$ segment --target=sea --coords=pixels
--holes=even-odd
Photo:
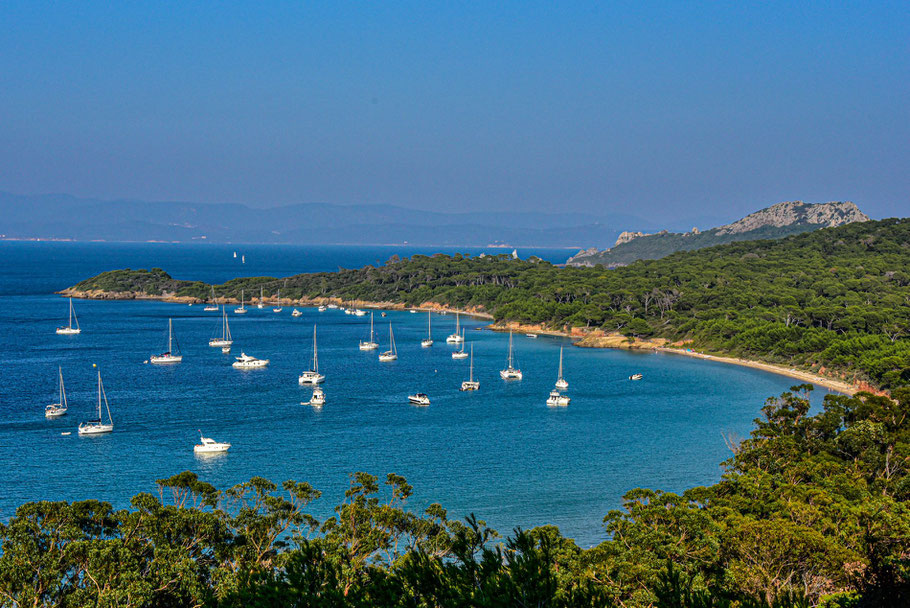
[[[220,315],[197,306],[149,301],[73,301],[82,334],[57,336],[55,328],[66,323],[68,304],[55,292],[108,269],[161,267],[176,278],[219,283],[238,276],[281,276],[382,263],[393,255],[456,253],[456,249],[401,246],[296,246],[136,243],[0,242],[0,520],[6,521],[24,501],[102,499],[124,509],[137,492],[156,492],[155,481],[189,469],[221,490],[254,477],[309,482],[324,494],[309,509],[319,520],[331,516],[355,472],[403,475],[415,489],[408,506],[418,512],[433,502],[443,504],[452,520],[474,514],[505,536],[515,529],[552,524],[585,548],[606,539],[602,520],[610,510],[622,508],[622,495],[637,486],[677,492],[720,480],[723,461],[732,455],[724,438],[746,438],[766,399],[786,391],[796,380],[758,370],[670,354],[575,348],[567,338],[514,336],[514,353],[524,380],[506,382],[498,377],[507,360],[509,335],[485,330],[487,321],[461,316],[480,389],[467,393],[457,390],[469,374],[469,360],[453,360],[445,337],[455,331],[455,315],[431,315],[433,347],[420,347],[427,334],[428,314],[403,311],[374,312],[377,340],[384,351],[392,324],[399,356],[396,362],[379,363],[376,351],[360,352],[357,342],[368,337],[370,318],[304,307],[300,317],[251,306],[247,315],[228,314],[235,343],[230,355],[206,344],[220,329]],[[79,437],[76,425],[97,415],[97,371],[101,372],[115,430],[104,436]],[[310,366],[314,325],[318,329],[319,366],[328,403],[319,410],[306,405],[313,389],[298,385],[298,374]],[[178,366],[153,366],[145,361],[165,349],[169,318],[184,359]],[[561,346],[571,402],[567,407],[547,407],[546,399],[556,379]],[[53,421],[44,418],[44,405],[56,401],[58,367],[63,370],[69,414]],[[200,434],[233,445],[228,453],[204,457],[193,455]],[[241,351],[272,362],[263,370],[239,371],[230,365]],[[517,252],[560,263],[575,251],[526,249]],[[427,408],[408,404],[407,396],[425,392],[432,402]],[[457,252],[497,254],[501,249],[461,248]],[[819,386],[812,395],[816,406],[827,391]]]

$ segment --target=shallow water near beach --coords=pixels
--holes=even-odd
[[[468,376],[469,360],[453,360],[445,337],[454,331],[455,315],[432,315],[434,346],[422,349],[428,315],[396,311],[375,318],[377,341],[384,350],[391,321],[400,357],[395,363],[378,363],[376,352],[360,352],[356,345],[369,334],[369,318],[302,307],[302,317],[250,307],[247,316],[229,315],[235,350],[228,356],[206,344],[220,326],[219,315],[195,306],[150,302],[74,301],[83,334],[58,337],[53,329],[65,321],[67,304],[53,292],[106,269],[162,267],[178,278],[221,282],[236,276],[278,276],[356,266],[428,250],[403,247],[301,247],[134,244],[0,243],[6,265],[0,270],[0,456],[0,518],[6,520],[23,501],[99,498],[125,508],[134,493],[154,490],[154,480],[190,469],[221,489],[259,474],[278,482],[287,479],[310,482],[325,494],[311,509],[320,518],[330,515],[354,471],[403,474],[414,487],[413,508],[439,501],[455,519],[473,513],[504,534],[516,527],[554,524],[585,547],[604,539],[601,519],[631,487],[649,487],[677,491],[718,481],[721,461],[730,456],[722,434],[746,437],[766,398],[787,390],[795,380],[757,370],[673,355],[573,348],[564,338],[515,336],[515,352],[524,380],[504,383],[497,372],[505,366],[509,336],[481,329],[485,322],[462,317],[469,343],[474,345],[477,393],[461,393],[457,388]],[[101,369],[115,425],[113,434],[79,438],[76,424],[94,415],[96,388],[94,363]],[[320,369],[326,376],[327,403],[320,411],[304,405],[312,390],[298,385],[297,375],[310,364],[313,326],[318,325]],[[572,401],[567,408],[549,408],[544,403],[556,377],[560,345],[565,347],[565,372]],[[185,359],[179,366],[157,367],[143,362],[163,349],[169,317]],[[46,421],[43,406],[56,398],[56,367],[62,366],[69,402],[68,416]],[[199,458],[191,451],[201,429],[207,436],[234,444],[229,454]],[[237,371],[229,365],[240,351],[272,361],[265,370]],[[425,409],[407,404],[408,393],[427,392],[433,403]],[[570,251],[519,251],[562,263]],[[234,249],[247,257],[246,265],[232,257]],[[643,381],[628,381],[631,373],[643,373]],[[826,391],[818,388],[812,400],[818,403]]]

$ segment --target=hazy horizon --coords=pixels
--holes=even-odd
[[[653,220],[652,227],[721,224],[781,201],[852,201],[873,218],[907,215],[910,185],[905,175],[910,137],[908,13],[903,3],[828,7],[767,3],[759,5],[633,5],[505,3],[493,6],[284,4],[253,6],[239,3],[157,6],[9,2],[0,5],[0,133],[0,190],[30,195],[56,193],[94,199],[243,204],[258,208],[304,203],[385,204],[425,211],[565,212],[596,215],[629,214]]]

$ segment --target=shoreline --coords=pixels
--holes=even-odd
[[[713,355],[671,346],[667,339],[637,339],[631,340],[620,334],[606,334],[601,331],[578,328],[568,331],[549,329],[537,324],[522,324],[518,322],[503,322],[486,325],[485,329],[499,332],[532,333],[574,339],[572,346],[583,348],[605,348],[659,352],[747,367],[789,377],[823,387],[829,390],[850,396],[863,391],[883,395],[887,393],[865,383],[853,383],[808,371],[760,361],[722,355]],[[477,309],[465,310],[447,307],[435,302],[428,301],[412,307],[399,302],[388,302],[359,300],[349,301],[331,297],[293,299],[283,298],[276,303],[282,306],[296,306],[317,307],[324,304],[349,305],[364,309],[430,312],[463,315],[493,322],[494,316]],[[116,293],[96,291],[78,291],[66,289],[56,293],[61,296],[79,299],[123,301],[134,300],[150,300],[181,304],[206,304],[204,300],[167,294],[156,296],[133,292]],[[222,298],[220,305],[239,304],[239,300],[232,298]],[[258,298],[253,298],[247,303],[252,304],[258,303]],[[274,305],[276,300],[264,302],[268,306]]]

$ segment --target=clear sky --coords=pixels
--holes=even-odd
[[[293,202],[392,203],[423,209],[562,209],[600,213],[623,212],[671,221],[702,217],[733,218],[781,200],[852,200],[874,217],[910,215],[910,2],[728,2],[695,3],[311,2],[5,2],[0,3],[0,189],[21,193],[64,192],[87,197],[246,203],[262,207]]]

